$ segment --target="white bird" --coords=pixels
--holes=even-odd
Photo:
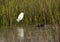
[[[21,21],[23,19],[24,15],[24,14],[25,13],[21,12],[18,17],[17,20],[17,22]]]

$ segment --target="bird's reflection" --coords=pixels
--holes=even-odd
[[[17,33],[18,39],[23,39],[24,37],[24,31],[23,27],[17,27]]]

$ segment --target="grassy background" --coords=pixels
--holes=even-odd
[[[0,27],[2,25],[6,25],[4,26],[8,25],[12,25],[17,24],[16,20],[20,12],[24,12],[25,15],[23,20],[19,23],[22,24],[34,24],[41,23],[50,24],[54,24],[59,23],[60,19],[60,0],[37,0],[39,1],[35,0],[0,0]]]

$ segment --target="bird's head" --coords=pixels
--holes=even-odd
[[[17,22],[19,22],[19,19],[17,19]]]

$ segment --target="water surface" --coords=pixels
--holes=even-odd
[[[43,27],[45,28],[40,27],[26,26],[2,26],[0,29],[0,42],[59,42],[59,36],[60,38],[59,34],[59,32],[60,34],[59,29],[55,29],[59,27],[53,27],[55,28],[51,27]]]

